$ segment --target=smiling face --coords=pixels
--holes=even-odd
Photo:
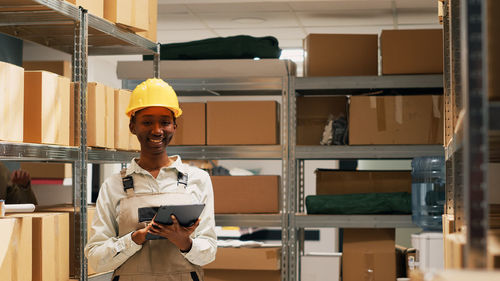
[[[141,153],[150,154],[154,155],[159,154],[166,154],[166,147],[170,142],[175,132],[177,126],[172,112],[166,108],[162,107],[148,107],[137,112],[130,122],[129,126],[132,133],[136,135],[141,145]]]

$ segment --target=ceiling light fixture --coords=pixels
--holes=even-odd
[[[242,24],[259,24],[265,22],[266,20],[262,18],[256,17],[242,17],[238,18],[233,18],[232,21],[235,22]]]

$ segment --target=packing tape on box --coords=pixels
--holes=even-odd
[[[403,122],[403,96],[395,96],[395,121],[399,124],[401,125]]]
[[[441,118],[441,112],[440,107],[441,109],[440,102],[440,96],[433,95],[432,98],[433,114],[434,118]]]
[[[437,139],[437,138],[439,134],[440,122],[436,122],[435,118],[436,119],[440,119],[441,117],[440,104],[441,98],[442,97],[433,95],[432,98],[432,114],[433,114],[432,118],[429,118],[430,122],[431,122],[430,126],[430,130],[428,140],[429,143],[433,143],[440,140]]]
[[[5,208],[5,213],[27,212],[33,212],[35,209],[35,205],[33,204],[4,204]]]
[[[371,281],[375,280],[375,260],[374,253],[365,253],[364,257],[365,259],[365,264],[364,268],[365,272],[364,273],[364,281]]]
[[[374,96],[370,96],[369,98],[370,108],[372,109],[376,109],[376,97]]]

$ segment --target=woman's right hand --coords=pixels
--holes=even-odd
[[[134,231],[131,236],[132,236],[132,239],[136,244],[141,245],[145,243],[146,239],[146,234],[147,236],[148,231],[151,227],[150,223],[149,225],[148,223],[144,228]]]

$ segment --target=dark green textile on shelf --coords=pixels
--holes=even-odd
[[[278,45],[278,40],[274,37],[270,36],[264,37],[255,37],[243,35],[238,36],[211,38],[207,39],[187,42],[183,43],[161,44],[160,49],[160,60],[188,60],[211,59],[253,59],[257,57],[262,59],[267,58],[279,58],[281,51]],[[144,55],[143,60],[153,60],[153,55]]]
[[[406,192],[399,192],[395,193],[373,193],[353,194],[331,195],[315,195],[306,197],[306,206],[308,214],[343,214],[347,215],[362,214],[411,214],[411,194]]]

